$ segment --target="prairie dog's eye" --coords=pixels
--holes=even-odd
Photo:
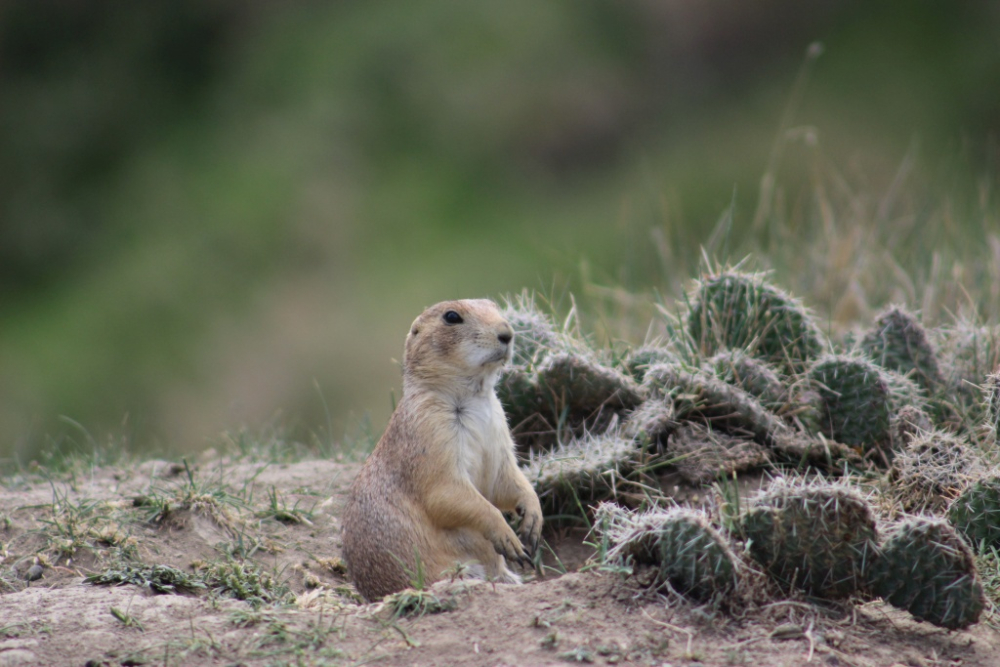
[[[456,311],[450,310],[445,312],[443,316],[443,320],[450,325],[460,324],[464,321],[462,317]]]

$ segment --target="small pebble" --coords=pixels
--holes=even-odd
[[[28,581],[33,581],[37,580],[41,578],[43,573],[43,568],[40,564],[35,564],[30,567],[25,574],[25,579]]]

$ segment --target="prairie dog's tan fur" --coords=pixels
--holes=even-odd
[[[513,511],[522,517],[521,534],[530,552],[536,549],[543,521],[537,495],[518,467],[507,422],[494,388],[500,372],[513,353],[513,330],[491,300],[465,300],[440,303],[425,310],[411,325],[404,352],[402,397],[382,437],[352,485],[344,515],[343,544],[350,577],[362,595],[371,601],[409,586],[418,569],[417,557],[428,584],[459,563],[476,563],[476,572],[493,581],[519,582],[518,576],[507,569],[505,561],[525,559],[525,548],[502,514]]]

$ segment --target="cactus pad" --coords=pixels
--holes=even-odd
[[[892,429],[893,449],[898,450],[904,449],[915,438],[922,434],[930,431],[934,428],[930,416],[923,410],[915,406],[904,406],[892,417]]]
[[[915,516],[896,525],[889,532],[872,569],[871,591],[894,606],[907,610],[916,618],[950,629],[962,629],[977,622],[985,604],[983,589],[977,574],[972,554],[965,542],[946,521]]]
[[[954,497],[972,480],[983,473],[983,465],[974,450],[960,438],[947,432],[933,430],[921,433],[912,439],[905,449],[901,450],[894,459],[891,471],[892,484],[889,491],[908,511],[941,510],[945,508],[949,499]]]
[[[605,562],[621,565],[651,566],[653,574],[650,584],[657,589],[668,585],[679,592],[701,601],[723,598],[738,591],[741,577],[741,563],[724,536],[712,527],[704,513],[683,508],[655,509],[640,513],[630,513],[606,502],[598,508],[596,523],[598,530],[609,546]]]
[[[877,548],[877,534],[874,520],[869,504],[855,492],[842,486],[828,485],[790,484],[777,479],[767,490],[754,499],[742,520],[743,531],[748,539],[750,555],[782,586],[800,588],[820,597],[843,598],[852,595],[865,584],[873,555]]]
[[[628,437],[644,445],[650,445],[657,449],[662,449],[668,437],[678,427],[672,400],[656,397],[645,401],[627,416],[623,425],[623,433]]]
[[[968,540],[973,546],[1000,547],[1000,476],[994,475],[979,480],[965,489],[963,493],[952,502],[948,510],[948,519]]]
[[[874,364],[861,357],[841,355],[828,355],[815,363],[808,373],[820,396],[822,404],[821,430],[827,436],[845,444],[862,447],[866,453],[880,452],[890,457],[891,438],[890,425],[890,387],[885,374]]]
[[[513,365],[529,368],[535,365],[550,351],[562,349],[565,344],[565,335],[561,333],[549,315],[543,312],[535,305],[534,298],[526,292],[516,297],[509,299],[501,311],[503,316],[515,331]]]
[[[536,490],[547,521],[583,516],[589,505],[604,500],[616,498],[620,493],[620,485],[636,468],[642,455],[639,447],[634,441],[611,434],[602,436],[592,436],[572,441],[543,454],[534,456],[522,467],[523,473]]]
[[[879,365],[911,377],[929,392],[934,392],[942,385],[943,379],[938,364],[937,356],[928,339],[927,334],[914,315],[898,307],[892,306],[878,315],[871,329],[865,334],[860,343],[861,350]]]
[[[911,406],[926,411],[929,406],[925,391],[920,385],[909,377],[892,370],[883,370],[883,375],[889,390],[889,402],[891,411],[895,413],[907,406]]]
[[[737,271],[725,271],[706,277],[698,283],[691,298],[691,305],[686,319],[688,332],[703,354],[710,355],[723,348],[743,349],[780,367],[789,373],[800,372],[822,351],[823,343],[822,336],[809,311],[795,299],[765,281],[763,275],[742,273]]]
[[[639,386],[631,378],[612,368],[604,366],[590,355],[563,352],[549,355],[538,369],[538,383],[546,400],[552,404],[556,415],[567,409],[573,414],[585,417],[605,409],[618,410],[634,408],[642,402],[643,397]]]
[[[534,374],[516,366],[507,370],[501,378],[496,388],[497,394],[504,408],[509,424],[513,430],[536,415],[542,410],[541,394]]]
[[[673,365],[660,365],[649,368],[643,387],[652,395],[668,395],[673,398],[678,420],[696,420],[708,422],[715,429],[749,435],[762,444],[770,444],[778,434],[786,430],[785,424],[776,416],[764,408],[756,398],[738,387],[728,384],[709,374],[701,371],[690,372]]]
[[[768,410],[781,411],[788,399],[788,392],[780,376],[767,362],[739,351],[726,350],[718,353],[706,361],[705,368],[724,382],[736,386],[756,397]]]
[[[701,424],[692,422],[681,425],[671,436],[668,451],[674,467],[680,476],[689,484],[696,485],[710,483],[721,477],[729,477],[735,472],[743,472],[764,467],[770,460],[768,451],[755,441],[716,432]]]
[[[669,348],[651,345],[646,345],[629,351],[622,360],[621,365],[637,382],[642,382],[648,369],[655,365],[677,363],[677,357]]]

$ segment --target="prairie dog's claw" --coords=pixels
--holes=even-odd
[[[536,507],[529,510],[523,505],[517,506],[517,512],[522,519],[519,531],[521,539],[527,552],[533,555],[537,550],[540,539],[543,520],[540,508]]]

